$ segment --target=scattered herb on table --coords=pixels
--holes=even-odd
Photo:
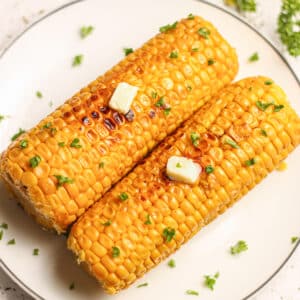
[[[81,55],[76,55],[73,59],[73,61],[72,66],[75,67],[81,65],[83,61],[83,55],[79,54]]]
[[[39,91],[37,91],[36,94],[37,98],[42,98],[43,96],[41,92]]]
[[[199,293],[197,291],[193,290],[188,290],[187,289],[186,294],[189,295],[199,296]]]
[[[230,253],[233,255],[235,255],[248,250],[248,246],[246,242],[242,240],[241,240],[239,241],[238,241],[235,245],[230,248]]]
[[[38,256],[39,254],[39,250],[40,249],[36,248],[34,249],[33,250],[33,256]]]
[[[256,52],[254,53],[249,57],[248,61],[251,62],[255,62],[259,60],[259,54]]]
[[[176,263],[174,259],[170,259],[172,260],[169,260],[168,265],[170,268],[175,268],[176,267]]]
[[[93,31],[94,29],[94,27],[90,25],[91,26],[84,26],[80,28],[80,37],[83,39],[90,35]]]
[[[224,3],[229,6],[232,6],[237,10],[241,12],[256,12],[256,1],[254,0],[224,0]]]
[[[298,237],[295,236],[291,238],[291,243],[293,244],[297,242],[299,238],[300,237]]]
[[[75,284],[76,283],[72,282],[69,287],[69,290],[74,290],[75,288]]]
[[[7,230],[8,228],[8,224],[6,223],[2,223],[0,226],[1,229],[3,229]]]
[[[14,141],[20,136],[27,131],[23,130],[25,129],[20,128],[19,129],[18,133],[17,133],[11,137],[11,141]]]
[[[204,285],[209,288],[209,289],[214,290],[214,287],[216,283],[216,280],[219,276],[219,272],[218,272],[213,276],[205,275],[204,278],[205,278]]]
[[[3,230],[0,230],[0,242],[2,240],[3,236]]]
[[[148,286],[148,283],[145,283],[138,285],[137,288],[145,287]]]
[[[16,243],[15,239],[14,238],[10,240],[7,242],[7,245],[15,245]]]

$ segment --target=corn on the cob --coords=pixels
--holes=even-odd
[[[262,77],[244,79],[227,87],[210,103],[206,104],[199,112],[173,135],[167,138],[155,151],[114,187],[97,203],[91,208],[74,224],[68,239],[68,247],[78,256],[78,262],[83,264],[87,269],[103,286],[107,292],[113,294],[127,287],[149,270],[171,254],[207,224],[219,215],[256,185],[284,159],[300,142],[300,119],[289,105],[283,91],[269,79]],[[165,174],[165,170],[168,158],[174,155],[188,157],[199,163],[203,170],[194,186],[170,180]],[[127,197],[121,201],[125,192]]]
[[[162,33],[153,38],[142,47],[131,54],[102,76],[83,89],[27,133],[24,134],[3,153],[0,163],[0,174],[15,193],[26,210],[45,228],[54,229],[58,232],[64,232],[68,226],[122,177],[160,141],[177,127],[208,100],[214,94],[233,79],[238,69],[237,57],[233,48],[228,44],[211,24],[199,17],[188,18],[161,29]],[[125,82],[137,87],[139,91],[128,114],[122,115],[108,108],[108,102],[119,82]]]

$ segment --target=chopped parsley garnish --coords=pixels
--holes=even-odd
[[[273,102],[265,103],[264,103],[260,101],[256,101],[256,105],[260,110],[265,111],[266,109],[274,104]]]
[[[191,13],[190,13],[187,18],[190,20],[192,20],[196,17]]]
[[[94,28],[93,26],[84,26],[80,28],[80,35],[83,40],[85,38],[93,32]]]
[[[20,128],[19,129],[18,133],[17,133],[11,137],[11,141],[14,141],[20,136],[24,133],[26,132],[26,131]]]
[[[163,107],[165,105],[164,98],[165,97],[161,97],[155,104],[156,107]]]
[[[177,51],[173,51],[171,52],[169,57],[173,59],[176,58],[178,58],[178,52]]]
[[[300,237],[292,237],[291,240],[292,245],[293,244],[297,242],[299,238]]]
[[[178,23],[177,21],[172,24],[168,24],[159,28],[159,30],[161,33],[165,33],[171,30],[176,29],[177,23]]]
[[[173,229],[168,227],[163,230],[163,235],[166,241],[167,242],[171,242],[171,241],[175,235],[175,229]]]
[[[164,115],[167,116],[170,114],[171,110],[171,108],[169,107],[167,108],[165,108],[164,111]]]
[[[112,257],[115,258],[120,256],[120,249],[117,247],[113,246],[112,249]]]
[[[19,147],[23,149],[28,147],[28,140],[24,139],[25,140],[21,140],[19,145],[21,146]]]
[[[73,59],[72,67],[73,65],[73,67],[81,65],[83,60],[83,55],[76,55]]]
[[[189,295],[199,296],[199,293],[197,291],[193,290],[188,290],[187,289],[186,294]]]
[[[48,104],[49,107],[52,107],[53,105],[53,101],[50,101]]]
[[[15,239],[14,238],[10,240],[7,242],[7,245],[15,245],[16,243]]]
[[[58,145],[60,147],[64,147],[65,146],[65,142],[59,142]]]
[[[133,48],[123,48],[123,53],[124,51],[125,56],[127,56],[132,53],[133,53]]]
[[[74,182],[74,180],[69,178],[62,175],[54,175],[54,178],[55,176],[58,182],[58,187],[61,187],[63,184],[72,183]]]
[[[211,165],[209,165],[205,167],[205,171],[208,175],[209,174],[213,173],[214,169]]]
[[[41,92],[39,90],[38,92],[37,90],[36,95],[38,98],[42,98],[43,96]]]
[[[3,236],[3,230],[0,230],[0,242],[2,240]]]
[[[299,17],[300,9],[300,4],[299,0],[283,0],[280,14],[278,18],[278,28],[277,30],[280,36],[282,43],[286,46],[288,51],[291,55],[296,57],[300,55],[300,21]]]
[[[274,112],[278,112],[285,107],[283,106],[285,105],[274,105]]]
[[[76,139],[73,139],[72,143],[71,141],[70,147],[76,148],[80,148],[83,146],[79,144],[80,142],[79,138],[74,138]]]
[[[274,82],[268,80],[263,83],[266,85],[272,85],[273,83]]]
[[[199,29],[198,32],[199,35],[206,39],[208,39],[208,38],[210,34],[210,32],[207,28],[203,27]]]
[[[249,166],[253,166],[256,162],[255,158],[253,158],[245,161],[245,165],[249,167]]]
[[[4,120],[5,118],[5,116],[4,115],[0,115],[0,122]]]
[[[170,268],[175,268],[176,267],[176,263],[174,259],[170,259],[172,260],[169,260],[168,265]]]
[[[226,5],[233,6],[239,11],[248,12],[255,12],[256,10],[256,1],[254,0],[224,0],[224,2]]]
[[[3,229],[7,230],[8,228],[8,224],[6,223],[2,223],[0,226],[1,229]]]
[[[190,136],[192,143],[194,146],[198,146],[198,143],[200,139],[200,135],[194,132],[192,132]]]
[[[105,164],[104,162],[100,162],[99,164],[99,168],[104,168]]]
[[[254,53],[249,57],[248,61],[250,62],[254,62],[259,60],[259,54],[256,52]]]
[[[69,287],[69,290],[74,290],[75,289],[75,285],[74,282],[72,282]]]
[[[198,52],[199,50],[199,48],[192,48],[193,53],[194,52]]]
[[[107,221],[103,223],[103,226],[109,226],[113,223],[112,222],[111,220],[107,220]]]
[[[228,138],[226,139],[225,140],[225,144],[227,144],[231,146],[232,148],[239,149],[240,148],[236,142]]]
[[[267,132],[265,131],[267,130],[261,129],[261,134],[266,137],[268,136]]]
[[[148,283],[145,283],[138,285],[137,288],[145,287],[148,286]]]
[[[119,195],[119,199],[122,201],[126,201],[129,197],[127,193],[123,192]]]
[[[230,251],[232,255],[235,255],[248,250],[248,246],[246,242],[242,240],[241,240],[239,241],[235,244],[235,245],[230,248]]]
[[[41,157],[37,155],[33,157],[29,160],[29,163],[32,168],[36,168],[39,164],[41,161]]]
[[[151,95],[152,98],[155,99],[156,99],[158,95],[157,92],[152,92]]]
[[[146,219],[147,220],[143,223],[146,225],[151,225],[152,224],[150,216],[150,214],[147,214]]]
[[[176,166],[176,168],[181,168],[183,166],[179,163],[177,163]]]
[[[216,282],[216,280],[219,276],[220,275],[218,271],[214,276],[205,275],[205,277],[204,275],[205,280],[204,282],[205,286],[212,290],[214,290],[214,286]]]
[[[192,88],[189,84],[187,87],[188,92],[189,91],[193,90],[192,89]]]
[[[208,61],[208,65],[212,65],[216,62],[212,59],[209,59]]]
[[[214,276],[215,278],[219,278],[220,274],[218,271]]]
[[[33,250],[33,256],[38,256],[39,254],[39,250],[40,249],[36,248],[34,249]]]
[[[44,124],[42,128],[44,129],[48,129],[52,127],[52,123],[51,122],[47,122],[49,123]]]

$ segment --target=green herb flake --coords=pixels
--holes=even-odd
[[[214,290],[214,286],[216,282],[216,278],[214,277],[210,277],[212,276],[205,275],[204,278],[205,278],[204,285],[209,288],[209,289]]]
[[[60,147],[65,147],[65,142],[59,142],[58,145]]]
[[[20,148],[24,149],[28,147],[28,140],[24,139],[25,140],[21,140],[19,146],[20,144]]]
[[[33,256],[38,256],[39,254],[39,250],[40,249],[36,248],[34,249],[33,250]]]
[[[163,230],[163,235],[166,241],[167,242],[171,242],[171,241],[175,235],[175,229],[173,229],[168,227]]]
[[[19,133],[17,133],[11,137],[11,141],[14,141],[20,136],[24,133],[27,132],[21,128],[20,127],[18,132]]]
[[[192,20],[196,17],[191,13],[190,13],[187,18],[187,19]]]
[[[213,166],[209,165],[205,167],[205,172],[208,174],[210,174],[214,172],[214,170]]]
[[[167,116],[169,115],[171,111],[171,107],[167,107],[169,108],[165,108],[164,111],[164,115]]]
[[[194,132],[192,132],[190,136],[192,143],[195,147],[197,147],[199,142],[200,138],[199,134],[198,134]]]
[[[265,131],[267,130],[261,129],[261,134],[266,137],[268,136],[267,132]]]
[[[112,257],[115,258],[120,256],[120,249],[117,247],[113,246],[112,249]]]
[[[255,12],[256,10],[256,1],[254,0],[224,0],[224,2],[226,5],[233,6],[240,12]]]
[[[273,102],[265,103],[264,103],[260,101],[256,101],[256,105],[260,110],[265,111],[266,109],[274,104]]]
[[[192,89],[193,88],[189,85],[187,86],[187,90],[190,92]]]
[[[7,245],[15,245],[16,243],[15,239],[14,238],[10,240],[7,242]]]
[[[107,221],[103,223],[103,226],[107,226],[106,227],[111,225],[112,223],[112,221],[111,220],[107,220]]]
[[[210,32],[207,28],[203,27],[198,30],[198,34],[204,38],[204,39],[208,39],[208,38],[210,34]]]
[[[49,107],[52,107],[53,105],[53,101],[50,101],[48,104]]]
[[[146,219],[147,220],[143,223],[146,225],[151,225],[152,224],[150,216],[150,214],[147,214]]]
[[[266,85],[272,85],[273,83],[274,82],[268,80],[263,83]]]
[[[7,230],[8,228],[8,224],[6,223],[2,223],[0,226],[1,229],[3,229]]]
[[[73,281],[69,286],[69,290],[74,290],[75,288],[75,284]]]
[[[127,193],[123,192],[119,195],[119,198],[122,202],[127,200],[129,197]]]
[[[255,158],[253,158],[245,161],[245,165],[248,167],[253,166],[256,162]]]
[[[30,167],[32,168],[36,168],[39,164],[41,161],[41,157],[37,155],[33,157],[29,160]]]
[[[64,184],[70,184],[74,182],[74,180],[69,178],[62,175],[54,175],[54,178],[55,176],[58,182],[58,187],[60,187]]]
[[[5,116],[4,115],[0,115],[0,122],[4,120],[5,118]]]
[[[226,138],[224,143],[229,145],[233,148],[235,149],[239,149],[240,148],[236,142],[228,138]]]
[[[299,238],[300,237],[293,236],[295,237],[291,237],[291,243],[293,244],[297,242]]]
[[[178,58],[178,52],[176,51],[172,51],[169,56],[170,58],[174,59]]]
[[[156,107],[161,107],[165,105],[164,98],[165,97],[161,97],[155,104]]]
[[[256,52],[252,54],[248,59],[249,62],[255,62],[259,60],[259,54]]]
[[[248,250],[248,246],[246,242],[242,240],[241,240],[239,241],[238,241],[235,245],[230,248],[230,253],[233,255],[235,255]]]
[[[75,138],[75,140],[74,138],[70,145],[70,147],[77,148],[82,148],[82,145],[79,144],[80,142],[79,138]]]
[[[193,53],[194,52],[198,52],[199,50],[199,48],[192,48]]]
[[[44,129],[48,129],[52,127],[52,123],[50,122],[48,122],[41,127]]]
[[[176,166],[176,168],[182,168],[182,165],[179,163],[177,163]]]
[[[284,108],[284,105],[274,105],[274,112],[278,112]]]
[[[148,283],[145,283],[138,285],[137,288],[145,287],[148,286]]]
[[[100,162],[99,164],[99,168],[104,168],[105,164],[104,162]]]
[[[158,95],[157,92],[152,92],[151,95],[152,98],[155,99],[156,99]]]
[[[134,52],[133,48],[123,48],[123,53],[124,51],[125,56],[127,56],[132,53]]]
[[[2,240],[3,236],[3,230],[0,230],[0,242]]]
[[[212,59],[209,59],[208,61],[208,65],[212,65],[216,62]]]
[[[199,296],[199,293],[197,291],[193,290],[188,290],[187,289],[186,294],[189,295]]]
[[[37,98],[42,98],[43,96],[41,92],[39,91],[37,91],[36,94]]]
[[[171,30],[176,29],[178,23],[177,21],[172,24],[168,24],[159,28],[159,30],[161,33],[165,33]]]
[[[83,61],[83,55],[79,54],[81,55],[76,55],[73,59],[73,61],[72,66],[75,67],[81,65]]]
[[[170,259],[172,260],[169,260],[168,265],[170,268],[175,268],[176,267],[176,263],[174,259]]]
[[[83,40],[85,38],[93,32],[94,28],[93,26],[84,26],[80,28],[80,36]]]

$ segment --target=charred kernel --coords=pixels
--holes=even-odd
[[[81,110],[81,106],[79,105],[72,108],[74,109],[71,109],[75,112],[79,112]],[[67,112],[64,114],[68,113],[70,112]]]
[[[122,124],[123,122],[123,118],[118,112],[114,112],[113,114],[113,118],[116,122],[118,124]]]
[[[150,110],[149,113],[150,118],[154,118],[156,116],[156,112],[154,110]]]
[[[116,126],[112,120],[108,118],[104,119],[104,124],[106,128],[110,130],[114,130],[116,127]]]
[[[133,111],[131,110],[129,110],[125,115],[126,120],[130,122],[132,122],[134,118],[134,116],[135,116]]]
[[[84,125],[89,125],[90,123],[90,121],[88,117],[84,117],[83,116],[82,121]]]
[[[99,107],[99,111],[104,114],[107,114],[109,111],[109,107],[107,106],[102,106],[104,107]]]
[[[92,118],[97,119],[99,118],[99,113],[95,111],[94,110],[91,114]]]
[[[98,95],[92,95],[91,97],[91,101],[95,101],[98,100]]]

